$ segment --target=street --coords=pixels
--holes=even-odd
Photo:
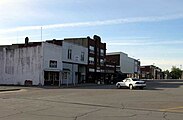
[[[136,90],[122,89],[116,89],[115,85],[104,85],[70,88],[55,88],[23,87],[18,87],[22,90],[14,91],[0,92],[0,120],[52,120],[116,120],[120,120],[118,119],[127,120],[182,120],[183,116],[183,80],[147,80],[147,86],[144,90],[134,89]]]

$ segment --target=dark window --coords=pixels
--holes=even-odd
[[[104,50],[102,49],[100,49],[100,52],[101,56],[104,56]]]
[[[65,79],[69,78],[68,77],[68,72],[64,72],[63,77]]]
[[[94,50],[94,46],[89,46],[89,53],[95,54],[93,53],[95,53]]]
[[[103,66],[104,64],[104,59],[100,59],[100,65]]]
[[[72,50],[70,49],[68,49],[68,59],[72,59]]]
[[[84,52],[81,52],[81,61],[84,61]]]
[[[57,61],[50,60],[49,67],[52,68],[57,68]]]
[[[89,64],[94,64],[94,57],[89,57]]]

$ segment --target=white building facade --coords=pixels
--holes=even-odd
[[[45,42],[36,42],[21,44],[17,44],[6,46],[0,46],[0,84],[13,85],[28,85],[26,84],[35,85],[50,85],[59,86],[63,84],[76,84],[81,83],[86,80],[86,67],[88,63],[88,49],[85,47],[71,43],[68,43],[62,40],[58,41],[61,44],[54,44],[55,40],[54,39],[53,43]]]
[[[130,57],[128,57],[128,54],[121,52],[114,52],[112,53],[107,53],[108,58],[112,60],[117,63],[116,66],[116,70],[119,71],[124,74],[127,74],[127,77],[134,77],[138,78],[140,73],[140,61]],[[111,55],[111,59],[110,57]]]
[[[63,41],[63,45],[62,43],[63,49],[62,53],[63,61],[63,79],[62,84],[75,84],[73,85],[80,83],[84,83],[82,82],[86,80],[86,67],[88,63],[88,48],[82,46],[67,42]]]
[[[23,85],[28,84],[25,82],[31,82],[31,85],[44,85],[48,83],[47,81],[51,82],[50,83],[50,84],[54,84],[54,82],[60,82],[62,78],[62,74],[61,74],[63,66],[62,65],[62,58],[61,54],[59,54],[61,50],[62,51],[61,47],[56,45],[43,42],[39,42],[32,44],[30,43],[26,45],[22,44],[21,45],[1,46],[0,49],[0,84],[17,85]],[[56,71],[57,75],[53,75]]]

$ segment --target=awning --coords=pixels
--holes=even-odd
[[[69,71],[70,72],[72,70],[64,68],[63,71]]]
[[[62,70],[60,69],[44,69],[44,71],[57,72],[62,72]]]

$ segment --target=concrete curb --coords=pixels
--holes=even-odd
[[[106,86],[106,84],[78,84],[76,85],[70,85],[66,86],[68,85],[63,85],[59,87],[60,86],[43,86],[39,88],[52,89],[61,89],[74,88],[85,88],[95,86]]]
[[[0,89],[0,92],[11,91],[17,91],[22,89],[16,88],[14,89]]]

